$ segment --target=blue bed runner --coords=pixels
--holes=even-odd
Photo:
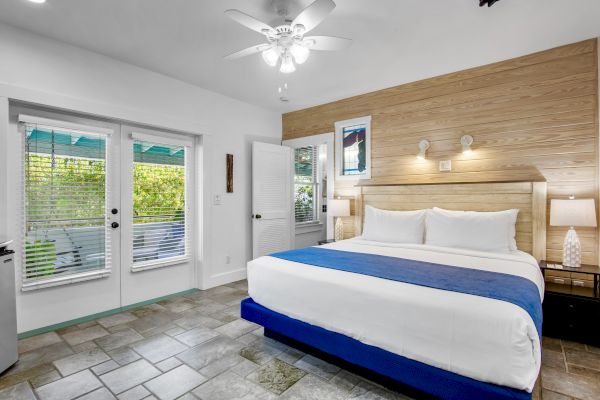
[[[305,248],[270,254],[270,256],[290,261],[326,268],[371,276],[410,284],[490,298],[507,302],[517,305],[527,312],[531,317],[541,339],[542,315],[542,308],[539,290],[533,282],[525,278],[508,274],[439,264],[427,262],[380,255],[335,250],[316,247]]]

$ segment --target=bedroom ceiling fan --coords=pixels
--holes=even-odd
[[[233,20],[250,29],[262,34],[266,37],[266,43],[256,45],[231,54],[223,58],[232,60],[262,52],[263,61],[270,66],[274,67],[280,65],[280,73],[290,73],[296,70],[295,64],[303,64],[308,59],[311,50],[326,51],[337,51],[348,47],[352,41],[344,38],[329,36],[303,36],[317,26],[332,12],[336,5],[332,0],[316,0],[303,10],[292,20],[288,18],[288,1],[278,1],[274,2],[278,13],[283,19],[283,24],[272,27],[239,10],[234,9],[226,10],[225,14]]]

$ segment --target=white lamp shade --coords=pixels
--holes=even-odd
[[[591,227],[596,227],[597,224],[596,219],[595,204],[594,199],[551,199],[550,225],[553,226]]]
[[[329,216],[337,217],[341,217],[350,216],[350,201],[346,199],[347,200],[339,199],[330,199],[327,203],[327,212]]]

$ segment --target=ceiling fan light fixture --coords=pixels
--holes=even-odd
[[[296,70],[292,57],[289,53],[285,52],[287,53],[282,57],[281,67],[280,68],[280,72],[286,74],[294,72]]]
[[[295,44],[291,46],[290,51],[294,59],[297,64],[302,64],[307,61],[308,58],[310,54],[310,50],[302,45]]]
[[[277,65],[279,58],[279,54],[275,48],[269,48],[271,49],[263,50],[262,55],[263,59],[268,66],[274,67]]]

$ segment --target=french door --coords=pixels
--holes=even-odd
[[[21,165],[19,190],[14,199],[16,209],[21,210],[15,236],[20,236],[21,294],[18,298],[27,314],[20,330],[33,329],[144,301],[195,287],[194,251],[190,244],[193,230],[190,224],[194,219],[194,139],[189,136],[20,107],[10,110],[15,120]]]

